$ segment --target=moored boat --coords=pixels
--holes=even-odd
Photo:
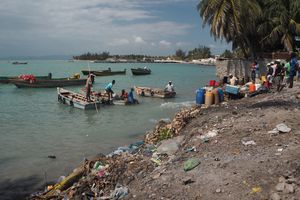
[[[35,81],[17,80],[12,80],[11,82],[19,88],[46,88],[61,87],[70,86],[83,85],[85,84],[87,79],[66,78],[56,78],[54,79],[45,80],[39,79],[41,80],[37,79]]]
[[[0,76],[0,83],[6,83],[4,84],[11,83],[12,81],[19,80],[24,80],[20,77],[22,76]],[[35,76],[34,75],[35,79],[40,80],[48,80],[52,78],[51,73],[49,73],[48,76]]]
[[[80,94],[67,90],[63,88],[58,87],[57,89],[58,97],[58,101],[61,103],[69,105],[75,108],[77,108],[85,110],[92,109],[96,109],[99,107],[100,107],[101,102],[99,99],[95,98],[91,98],[91,101],[87,101],[87,100],[84,95]]]
[[[137,87],[135,86],[134,88],[137,95],[147,97],[164,98],[174,98],[176,96],[176,92],[175,91],[171,92],[169,92],[159,88],[142,87]]]
[[[88,74],[92,73],[96,76],[103,76],[118,75],[126,74],[126,69],[125,69],[121,71],[112,71],[109,69],[107,70],[99,70],[101,71],[93,70],[82,70],[81,72],[85,75],[90,75]]]
[[[28,62],[22,62],[14,61],[16,62],[12,62],[12,64],[16,65],[20,65],[23,64],[21,65],[28,64]]]
[[[131,68],[132,74],[135,75],[146,75],[151,74],[151,70],[147,68]]]

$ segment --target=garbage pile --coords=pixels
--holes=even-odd
[[[54,185],[49,185],[45,191],[34,194],[29,199],[89,199],[93,198],[106,199],[120,199],[126,196],[129,192],[127,185],[133,180],[137,178],[142,178],[145,173],[154,169],[154,163],[148,158],[143,156],[142,153],[148,148],[142,148],[144,142],[140,141],[130,145],[127,147],[120,147],[110,154],[106,156],[102,155],[90,160],[86,160],[82,165],[74,170],[69,176],[65,177]]]
[[[186,108],[177,113],[171,123],[166,123],[162,121],[160,121],[153,131],[147,133],[144,139],[145,143],[150,144],[156,144],[162,140],[170,138],[179,135],[180,131],[186,126],[191,119],[196,117],[200,112],[200,108],[198,107],[193,107],[191,108]]]

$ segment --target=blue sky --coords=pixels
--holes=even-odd
[[[209,27],[202,28],[202,22],[196,8],[199,0],[82,0],[0,0],[0,57],[19,56],[71,55],[76,55],[87,52],[99,52],[108,51],[112,54],[130,54],[167,55],[174,54],[176,49],[180,48],[186,51],[202,45],[209,46],[213,54],[220,54],[226,49],[232,48],[226,42],[216,41],[210,36]]]

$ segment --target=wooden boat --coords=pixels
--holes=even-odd
[[[0,76],[0,83],[6,83],[4,84],[11,83],[12,81],[19,80],[23,80],[21,79],[17,76]],[[34,77],[38,80],[45,80],[49,79],[47,80],[51,79],[51,76],[47,75],[49,76],[36,76]]]
[[[19,65],[24,64],[29,64],[26,62],[20,62],[16,61],[11,64]]]
[[[108,94],[104,91],[98,91],[100,92],[92,91],[91,94],[91,98],[96,98],[100,99],[101,103],[107,105],[123,105],[121,106],[128,105],[132,105],[139,104],[138,100],[133,103],[129,103],[125,100],[119,97],[118,95],[111,100],[109,100]],[[80,92],[83,95],[85,95],[86,89],[84,88],[82,88]]]
[[[80,94],[67,90],[63,88],[58,87],[57,89],[58,97],[58,101],[61,103],[69,105],[75,108],[77,108],[85,110],[92,109],[96,109],[99,107],[100,107],[101,102],[99,99],[90,97],[92,101],[90,102],[87,101],[84,95]]]
[[[14,84],[19,88],[48,88],[59,87],[72,86],[81,85],[85,85],[87,79],[66,78],[55,78],[57,79],[41,80],[37,80],[33,82],[22,80],[14,80],[10,82]]]
[[[176,92],[169,92],[165,91],[162,89],[158,88],[142,87],[134,87],[135,91],[138,94],[136,95],[147,97],[164,98],[174,98],[176,96]]]
[[[132,74],[135,75],[146,75],[151,74],[151,70],[147,68],[131,68]]]
[[[126,69],[125,69],[122,71],[112,71],[108,69],[109,70],[103,70],[99,71],[93,70],[82,70],[82,73],[85,75],[90,75],[88,74],[92,73],[96,76],[103,76],[118,75],[126,74]]]

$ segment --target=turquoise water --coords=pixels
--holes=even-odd
[[[80,163],[86,157],[100,153],[108,153],[117,147],[128,144],[142,138],[144,133],[154,127],[156,121],[162,118],[171,118],[180,107],[194,104],[195,90],[204,85],[211,79],[215,79],[215,68],[195,65],[181,64],[146,64],[153,72],[149,76],[131,76],[130,67],[143,67],[145,64],[105,64],[81,62],[51,61],[29,61],[28,65],[13,65],[6,61],[0,61],[0,76],[10,76],[31,73],[38,75],[47,75],[50,71],[53,77],[67,77],[78,72],[88,66],[92,69],[99,70],[111,67],[113,71],[127,69],[127,74],[123,75],[103,77],[96,77],[94,86],[95,90],[103,89],[105,85],[113,79],[117,80],[113,90],[119,93],[123,88],[128,89],[134,85],[141,86],[164,87],[168,81],[172,80],[178,95],[175,99],[166,100],[147,98],[138,98],[141,104],[134,106],[111,106],[101,107],[98,113],[94,110],[84,111],[66,106],[58,103],[56,88],[42,89],[18,89],[14,85],[0,84],[0,178],[0,192],[2,182],[16,183],[20,180],[35,180],[27,184],[37,183],[36,187],[48,180],[56,180],[59,176],[67,174]],[[81,87],[67,87],[71,90],[79,91]],[[56,159],[48,159],[47,155],[56,155]],[[34,189],[32,185],[28,190]]]

